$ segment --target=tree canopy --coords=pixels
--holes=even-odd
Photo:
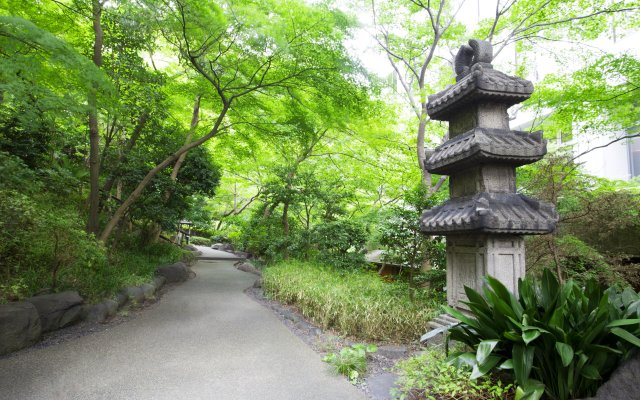
[[[218,234],[285,254],[311,246],[323,223],[344,231],[356,229],[339,221],[357,220],[371,236],[369,246],[385,245],[375,238],[383,219],[418,212],[406,199],[422,181],[425,204],[435,204],[446,197],[446,179],[430,175],[422,168],[426,147],[434,147],[446,137],[446,126],[430,121],[426,113],[427,96],[453,82],[452,60],[459,46],[472,37],[489,40],[494,45],[496,60],[502,70],[536,80],[536,93],[513,115],[530,113],[534,130],[541,125],[549,138],[561,133],[579,137],[581,131],[628,130],[638,125],[638,56],[634,53],[622,54],[597,50],[594,41],[613,41],[638,31],[638,1],[611,1],[499,0],[482,9],[462,1],[398,1],[346,2],[289,0],[204,2],[191,0],[43,0],[35,3],[5,0],[0,3],[0,151],[21,160],[53,194],[65,186],[72,194],[65,199],[86,223],[86,231],[105,243],[117,242],[122,233],[136,224],[151,241],[171,232],[180,219],[193,219],[205,234]],[[384,56],[394,76],[376,76],[348,44],[367,30],[371,44]],[[542,62],[557,68],[537,76]],[[523,190],[536,171],[523,174]]]

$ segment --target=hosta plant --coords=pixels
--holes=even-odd
[[[640,297],[630,287],[622,291],[612,288],[605,289],[592,279],[582,286],[571,280],[561,285],[550,271],[545,270],[539,281],[529,277],[519,282],[519,299],[511,293],[496,279],[487,276],[482,295],[469,288],[465,288],[468,299],[469,315],[446,306],[446,311],[462,322],[450,330],[449,339],[467,344],[474,352],[457,352],[449,357],[453,363],[469,365],[472,369],[471,378],[479,378],[495,368],[512,370],[516,384],[519,399],[539,399],[544,393],[549,399],[562,400],[590,396],[634,347],[640,348]]]

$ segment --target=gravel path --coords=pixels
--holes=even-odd
[[[161,301],[129,321],[106,330],[48,347],[25,352],[0,360],[0,399],[265,399],[364,399],[363,393],[340,377],[330,374],[316,353],[294,334],[272,313],[244,294],[243,290],[253,284],[256,276],[236,270],[229,260],[202,260],[193,267],[197,277],[166,293]]]

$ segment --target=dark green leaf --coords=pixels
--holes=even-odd
[[[565,343],[560,342],[556,342],[555,344],[555,348],[557,352],[560,356],[564,367],[567,367],[571,362],[573,360],[574,352],[571,346]]]
[[[484,340],[479,343],[476,354],[476,359],[479,364],[483,364],[489,356],[498,343],[498,340],[492,339],[494,340]]]
[[[611,330],[611,334],[612,333],[619,337],[636,346],[636,347],[640,347],[640,339],[631,333],[623,329],[617,327],[612,329]]]

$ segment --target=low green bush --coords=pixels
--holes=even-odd
[[[310,235],[318,250],[316,257],[320,262],[332,265],[339,268],[355,268],[363,266],[365,262],[364,256],[367,237],[366,229],[359,223],[349,220],[339,220],[321,224],[315,227]]]
[[[324,328],[333,328],[344,334],[370,340],[382,340],[409,341],[414,340],[424,333],[428,321],[438,314],[441,297],[428,290],[415,290],[413,301],[409,296],[408,284],[401,282],[383,282],[376,273],[359,270],[341,270],[323,265],[293,260],[288,260],[266,268],[263,275],[265,292],[279,301],[299,307],[305,316]]]
[[[19,300],[41,293],[76,290],[88,301],[97,301],[113,295],[124,286],[137,285],[149,280],[158,265],[175,261],[183,257],[184,251],[168,243],[145,245],[138,235],[119,232],[108,249],[92,235],[86,233],[83,212],[85,200],[80,190],[82,169],[69,168],[56,164],[46,170],[31,170],[19,158],[0,152],[0,206],[0,303]]]
[[[421,399],[456,400],[460,399],[475,400],[508,400],[514,398],[514,389],[511,383],[501,381],[498,377],[486,376],[476,380],[469,380],[470,368],[458,367],[453,365],[446,360],[444,349],[438,346],[433,346],[418,355],[399,362],[395,367],[400,376],[396,383],[395,393],[399,399]]]
[[[371,344],[367,345],[363,344],[355,344],[351,346],[343,348],[337,353],[330,353],[323,357],[323,361],[332,365],[336,373],[346,376],[355,385],[359,380],[367,371],[367,354],[377,352],[377,347]]]
[[[74,209],[62,206],[54,207],[35,200],[30,196],[11,190],[0,190],[0,196],[3,200],[0,205],[0,301],[18,300],[44,289],[56,291],[73,288],[82,277],[104,268],[107,264],[106,250],[95,238],[85,232],[83,221]]]
[[[206,238],[197,236],[191,236],[189,239],[189,243],[194,245],[209,246],[213,243],[212,242],[211,239]]]
[[[512,370],[523,399],[538,399],[544,394],[552,400],[564,400],[591,396],[622,360],[626,358],[632,349],[640,347],[640,296],[630,288],[621,291],[613,287],[605,289],[592,278],[583,286],[571,280],[562,285],[549,270],[545,270],[540,281],[529,277],[519,283],[519,300],[497,280],[488,276],[483,296],[469,288],[465,288],[471,317],[448,307],[447,312],[462,322],[450,331],[450,339],[467,344],[475,352],[460,352],[453,355],[451,360],[473,367],[471,379],[478,378],[495,369]]]
[[[181,259],[183,251],[170,243],[158,243],[146,246],[124,241],[108,251],[94,236],[85,233],[83,221],[74,209],[62,207],[50,207],[16,191],[0,191],[4,200],[0,205],[0,279],[0,302],[14,301],[49,291],[77,290],[87,301],[96,301],[113,295],[123,286],[140,284],[150,279],[157,265]]]
[[[93,279],[84,279],[84,285],[78,285],[79,290],[91,299],[99,300],[99,299],[112,296],[123,287],[133,285],[137,286],[152,279],[158,266],[175,262],[189,257],[192,253],[187,252],[172,244],[165,242],[159,242],[136,248],[125,246],[112,249],[108,256],[108,266],[101,270],[96,272]]]

